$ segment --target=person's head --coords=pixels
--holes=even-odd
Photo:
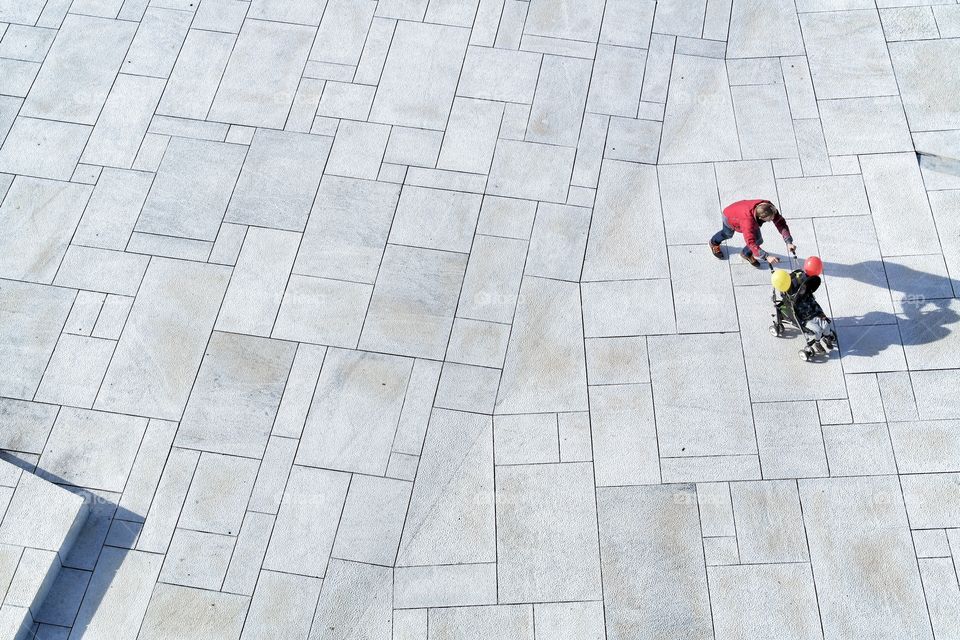
[[[762,202],[755,207],[755,214],[759,220],[766,221],[772,220],[778,213],[776,206],[768,202]]]

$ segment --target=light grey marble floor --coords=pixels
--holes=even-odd
[[[87,499],[88,515],[32,633],[41,640],[253,640],[639,640],[958,640],[960,626],[960,2],[945,0],[0,0],[0,456]],[[780,204],[802,254],[823,256],[826,283],[817,296],[837,324],[842,350],[823,363],[800,362],[800,339],[771,337],[769,275],[740,261],[737,235],[720,262],[706,248],[724,205],[750,197]],[[0,486],[0,531],[21,514]],[[0,603],[16,568],[0,563]],[[783,244],[771,228],[764,247],[783,255]]]

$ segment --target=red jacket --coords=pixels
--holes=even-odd
[[[729,205],[723,211],[723,217],[727,224],[736,231],[743,234],[745,243],[757,258],[764,258],[767,254],[757,243],[757,239],[760,233],[760,226],[764,223],[754,215],[754,209],[758,204],[770,201],[759,199],[757,200],[742,200]],[[786,242],[792,244],[793,240],[788,226],[783,216],[778,213],[773,217],[772,221]]]

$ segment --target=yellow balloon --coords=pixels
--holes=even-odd
[[[791,285],[791,279],[789,274],[787,271],[780,269],[775,269],[771,275],[771,282],[773,287],[780,292],[784,292],[788,291]]]

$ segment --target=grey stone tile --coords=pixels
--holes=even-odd
[[[251,227],[246,235],[215,325],[218,330],[262,336],[269,336],[273,330],[301,239],[299,234],[287,231]]]
[[[394,356],[337,349],[330,349],[327,354],[297,453],[296,463],[338,470],[381,475],[385,472],[412,365],[411,360]]]
[[[481,640],[495,635],[505,640],[524,640],[533,636],[533,608],[529,605],[498,605],[494,606],[438,608],[429,612],[429,640],[451,640],[455,638],[465,640]]]
[[[140,20],[141,24],[126,56],[122,71],[139,76],[152,76],[158,78],[169,78],[191,24],[192,13],[157,7],[148,7]],[[163,91],[163,83],[160,83],[159,91]],[[202,24],[192,26],[201,28]]]
[[[682,55],[676,55],[674,61],[663,127],[660,160],[665,163],[734,160],[740,159],[741,155],[738,139],[733,104],[729,89],[725,64],[720,60]]]
[[[579,281],[590,224],[591,213],[589,209],[560,205],[544,204],[539,205],[532,234],[528,256],[524,271],[527,275],[574,281]]]
[[[581,603],[544,603],[534,605],[534,616],[536,625],[544,635],[562,640],[572,640],[576,638],[584,640],[602,640],[605,636],[605,630],[603,606],[602,602],[583,602]]]
[[[926,239],[935,237],[936,230],[925,191],[922,177],[913,153],[869,155],[859,157],[864,183],[870,203],[870,210],[876,230],[881,254],[885,256],[915,255],[927,252],[929,245]],[[897,215],[904,210],[911,210],[911,233],[907,234],[897,224]]]
[[[325,170],[328,174],[373,180],[377,178],[391,128],[385,125],[343,120],[338,128],[336,138],[330,151],[330,157]]]
[[[43,402],[89,408],[93,405],[98,390],[114,350],[115,342],[96,338],[63,334],[60,338],[48,364],[35,398],[39,402]]]
[[[637,337],[588,338],[585,342],[589,385],[599,385],[641,383],[650,383],[650,377],[646,341],[643,336]]]
[[[226,573],[236,538],[232,536],[182,529],[177,529],[174,534],[159,577],[159,582],[215,591],[219,590]]]
[[[271,515],[248,511],[245,516],[221,591],[249,595],[253,595],[261,570],[261,566],[267,549],[275,518]]]
[[[158,584],[150,600],[138,638],[145,640],[172,640],[193,635],[214,640],[226,640],[239,637],[249,603],[248,597],[172,585]]]
[[[600,45],[597,50],[586,108],[593,113],[622,116],[631,118],[636,116],[642,89],[646,51],[618,46]]]
[[[312,400],[323,361],[326,354],[326,348],[303,344],[298,346],[296,355],[288,377],[272,432],[276,436],[299,438]]]
[[[388,18],[374,17],[367,33],[367,37],[353,80],[358,83],[375,84],[379,83],[396,25],[396,21]],[[382,8],[383,4],[377,6]]]
[[[384,162],[431,168],[437,164],[445,132],[435,131],[393,125],[384,158]]]
[[[704,537],[730,537],[736,535],[736,527],[733,509],[730,483],[718,482],[720,483],[701,483],[697,485],[697,498],[700,515],[702,533]]]
[[[815,576],[822,623],[825,635],[852,636],[867,634],[877,638],[929,638],[929,627],[924,605],[923,594],[906,516],[895,477],[800,480],[800,491],[813,571]],[[856,603],[837,596],[854,588],[859,595]],[[890,599],[891,592],[898,594],[895,600]]]
[[[880,16],[887,42],[894,41],[936,39],[940,37],[933,11],[930,7],[903,7],[880,10]]]
[[[459,97],[454,99],[452,108],[437,163],[438,168],[477,173],[487,173],[490,169],[503,114],[503,105],[490,101]],[[577,123],[579,129],[579,119]]]
[[[130,252],[202,263],[209,259],[214,243],[212,242],[159,234],[143,233],[134,231],[130,237],[126,250]]]
[[[666,278],[669,270],[661,248],[664,244],[657,173],[654,167],[609,160],[604,161],[591,224],[591,231],[587,246],[582,280],[587,281],[644,278]],[[644,236],[627,230],[645,228]]]
[[[119,74],[80,158],[83,162],[125,168],[131,167],[140,148],[141,143],[160,99],[165,82],[161,79]]]
[[[188,489],[199,459],[199,452],[184,449],[172,448],[169,454],[144,523],[144,526],[137,541],[137,549],[161,554],[165,553],[175,529]]]
[[[332,560],[329,573],[324,582],[309,638],[313,640],[331,640],[342,637],[345,629],[359,637],[386,638],[391,634],[392,620],[393,571],[389,568],[336,560]]]
[[[259,467],[259,461],[235,456],[205,453],[201,455],[180,515],[178,526],[188,529],[233,536],[238,534]]]
[[[900,152],[913,150],[912,143],[901,101],[897,96],[822,100],[818,103],[828,152],[832,155],[841,155]]]
[[[397,638],[398,616],[412,614],[411,608],[472,606],[497,604],[497,567],[495,563],[481,563],[397,568],[395,572],[394,619],[394,637]],[[426,612],[424,611],[422,622],[423,633],[415,637],[426,638]]]
[[[360,339],[360,348],[377,351],[420,357],[441,358],[446,348],[466,264],[466,255],[417,248],[389,245],[385,252]]]
[[[697,0],[693,2],[684,2],[680,0],[666,0],[658,3],[653,28],[658,33],[699,38],[702,32],[707,0]]]
[[[584,325],[585,336],[592,337],[625,336],[674,333],[676,322],[669,291],[670,283],[665,279],[649,280],[616,280],[590,283],[582,285]],[[655,299],[662,302],[652,309],[647,308],[646,300]]]
[[[705,560],[707,567],[734,565],[739,565],[739,556],[736,544],[736,537],[708,537],[703,539]]]
[[[89,126],[24,117],[20,116],[13,124],[6,136],[0,155],[0,171],[34,177],[68,181],[72,176],[91,130]]]
[[[484,196],[477,231],[476,233],[503,237],[528,240],[531,235],[537,208],[537,202],[493,196]]]
[[[606,143],[605,158],[648,164],[656,164],[661,136],[661,122],[649,120],[638,120],[616,117],[612,117],[610,121]]]
[[[583,120],[571,184],[596,188],[600,175],[606,135],[609,118],[601,115],[586,113]]]
[[[397,566],[492,562],[496,560],[492,419],[487,416],[438,409],[434,411],[424,447],[401,540]]]
[[[745,564],[760,563],[764,564],[802,562],[808,561],[807,546],[797,486],[791,479],[774,481],[731,483],[730,488],[734,513],[740,561]]]
[[[455,27],[427,24],[419,24],[403,21],[397,24],[383,70],[383,78],[379,85],[371,113],[370,121],[431,129],[440,129],[445,127],[457,84],[461,66],[469,37],[469,31]]]
[[[909,421],[918,419],[918,410],[910,376],[907,372],[885,372],[877,374],[882,400],[883,410],[887,420],[894,421]]]
[[[739,330],[733,286],[728,270],[716,269],[716,259],[699,243],[694,246],[668,247],[671,272],[673,300],[676,315],[677,329],[679,333],[716,332],[735,332]]]
[[[118,504],[119,509],[125,513],[124,517],[131,520],[143,521],[149,509],[160,480],[177,428],[176,423],[151,419],[144,434]]]
[[[590,0],[584,3],[578,3],[573,0],[561,0],[557,3],[546,0],[532,0],[524,30],[528,33],[555,38],[590,41],[597,41],[600,32],[603,15],[603,3],[596,0]]]
[[[276,514],[279,508],[289,472],[292,466],[298,442],[293,438],[271,437],[265,450],[247,507],[248,510]]]
[[[262,568],[313,577],[324,577],[350,479],[350,474],[313,468],[293,466]]]
[[[74,626],[74,635],[98,639],[114,638],[120,636],[133,637],[138,633],[150,600],[154,585],[160,572],[163,558],[157,554],[106,547],[102,552],[83,599]]]
[[[63,329],[63,333],[76,335],[89,336],[100,314],[106,298],[106,294],[84,291],[78,291],[69,315]]]
[[[237,37],[231,34],[194,29],[187,34],[176,63],[171,73],[158,107],[158,113],[181,117],[202,119],[206,118],[212,104]]]
[[[54,282],[58,286],[103,292],[127,296],[135,296],[138,290],[149,261],[148,257],[102,249],[77,246],[70,246],[64,255]]]
[[[307,225],[295,265],[294,272],[372,284],[376,281],[377,274],[400,193],[399,187],[375,182],[328,176],[321,183],[310,219]]]
[[[340,559],[392,567],[395,562],[411,490],[411,483],[405,481],[374,477],[356,474],[351,481],[332,552],[333,557]]]
[[[764,85],[738,86],[731,89],[736,116],[743,159],[768,158],[787,158],[796,157],[797,149],[786,92],[783,85]]]
[[[505,323],[513,322],[528,244],[521,240],[477,235],[475,239],[464,279],[457,311],[457,317]]]
[[[265,571],[261,574],[247,614],[241,638],[246,639],[278,637],[306,637],[312,621],[311,614],[315,607],[320,595],[321,583],[319,579],[274,572]]]
[[[61,568],[44,599],[35,614],[35,621],[62,626],[71,626],[74,622],[84,594],[92,574],[87,571],[83,571],[67,568]]]
[[[756,453],[757,444],[749,400],[746,373],[740,363],[740,346],[726,335],[653,336],[648,342],[653,389],[657,418],[660,451],[662,455],[672,457],[707,455],[730,455]],[[714,419],[716,398],[724,398],[724,420],[718,422]],[[726,364],[719,369],[708,364],[717,360]]]
[[[486,414],[493,413],[501,376],[501,370],[450,362],[444,364],[434,403],[435,407]]]
[[[225,217],[225,221],[296,231],[304,229],[315,198],[331,143],[328,138],[296,133],[259,129],[255,134]]]
[[[746,2],[734,2],[732,15],[730,19],[728,56],[732,58],[741,58],[804,55],[804,44],[797,18],[795,4],[786,0],[776,0],[772,2],[750,0]],[[771,33],[777,33],[777,38],[764,37]]]
[[[393,445],[394,451],[410,455],[419,456],[421,452],[441,371],[441,363],[429,360],[417,359],[414,363],[407,389],[403,407]]]
[[[5,398],[0,400],[0,420],[6,426],[0,436],[0,449],[19,451],[40,454],[52,428],[58,412],[57,407],[43,404]]]
[[[952,391],[960,373],[956,370],[931,370],[929,371],[918,371],[910,373],[912,390],[916,403],[912,413],[925,420],[948,419],[955,419],[960,418],[960,405],[957,396]],[[903,419],[902,417],[892,418],[890,419]]]
[[[177,445],[213,452],[258,457],[263,455],[288,374],[294,358],[296,347],[291,343],[236,334],[215,332],[210,339],[179,428],[176,441]]]
[[[4,500],[5,517],[0,528],[0,541],[5,547],[16,546],[56,553],[74,543],[87,512],[81,498],[26,471],[15,482],[15,491]],[[34,556],[33,561],[42,561],[32,567],[44,571],[37,577],[41,580],[45,579],[47,569],[60,564],[59,559],[55,560],[48,554]],[[27,602],[21,602],[19,606],[33,606],[33,599],[38,589],[26,591]],[[3,462],[4,472],[9,473],[10,462]],[[6,590],[10,585],[4,584]]]
[[[606,487],[597,491],[597,501],[607,627],[607,637],[616,640],[646,633],[666,633],[675,638],[706,638],[711,634],[710,608],[695,492],[692,486]],[[642,602],[658,601],[658,607],[642,606]]]
[[[657,167],[659,189],[662,202],[663,221],[667,244],[700,244],[717,230],[721,207],[718,197],[717,180],[713,165],[706,163],[700,164],[664,165]]]
[[[455,319],[446,356],[447,361],[463,364],[494,368],[502,368],[508,343],[511,325],[457,318]]]
[[[939,529],[912,530],[913,539],[918,558],[948,558],[951,556],[948,536],[946,530]]]
[[[244,22],[209,113],[210,119],[254,126],[280,128],[284,125],[298,85],[302,66],[306,61],[315,33],[312,28],[282,23],[249,20]],[[257,15],[255,6],[250,14]]]
[[[170,142],[137,224],[136,231],[211,241],[215,240],[246,154],[246,148],[238,145],[174,137]]]
[[[575,284],[537,278],[524,278],[513,331],[509,345],[496,407],[496,413],[527,413],[587,410],[585,358],[582,344],[583,334],[579,287]]]
[[[91,125],[95,123],[137,28],[136,23],[69,14],[65,19],[23,106],[20,115]]]
[[[957,604],[960,594],[956,580],[956,573],[950,559],[944,558],[923,559],[919,561],[921,575],[931,621],[935,637],[945,637],[949,638],[960,625],[960,609]]]
[[[960,472],[960,436],[957,431],[959,421],[890,422],[889,427],[890,437],[896,454],[897,468],[900,473]]]
[[[390,232],[389,241],[397,244],[464,253],[470,252],[479,214],[482,197],[478,195],[412,186],[405,186],[402,190]]]
[[[494,450],[496,465],[514,465],[559,462],[559,436],[557,415],[550,413],[536,414],[506,415],[494,416]]]
[[[558,56],[546,55],[543,59],[532,104],[526,140],[568,146],[575,146],[579,138],[589,84],[591,79],[591,67],[589,61]]]
[[[960,520],[960,493],[957,488],[960,484],[960,474],[954,473],[907,475],[901,476],[901,483],[907,515],[912,528],[956,528]]]
[[[0,326],[0,359],[6,364],[4,376],[0,380],[0,395],[28,400],[32,398],[40,383],[47,363],[54,350],[58,336],[66,320],[75,296],[73,291],[57,288],[3,280],[0,283],[0,314],[5,320]]]
[[[0,20],[7,22],[27,24],[31,25],[35,24],[42,13],[45,3],[43,0],[26,0],[21,2],[6,2],[0,6]]]
[[[765,478],[786,478],[828,476],[827,458],[816,403],[808,402],[787,402],[756,403],[752,406],[761,461]]]
[[[815,587],[812,573],[806,564],[773,565],[713,567],[708,570],[715,635],[718,640],[735,638],[758,640],[773,635],[792,640],[811,640],[822,637]]]
[[[928,42],[913,42],[891,43],[889,48],[908,121],[912,130],[942,130],[960,127],[960,118],[957,114],[960,107],[955,95],[960,87],[948,61],[960,52],[956,40],[937,40]]]
[[[356,66],[359,62],[364,44],[377,4],[368,0],[359,3],[346,0],[327,0],[319,26],[317,36],[310,54],[310,59],[331,63]]]
[[[876,11],[864,10],[802,14],[800,18],[809,59],[812,76],[818,99],[867,97],[872,96],[894,95],[898,93],[897,83],[887,52],[879,15]]]
[[[586,462],[558,465],[538,465],[497,468],[497,544],[498,594],[502,602],[591,600],[601,598],[600,559],[595,519],[596,509],[592,469]]]
[[[575,156],[575,149],[535,143],[506,140],[498,141],[487,187],[488,194],[563,203],[566,199]]]
[[[592,448],[597,486],[611,486],[660,483],[660,464],[653,401],[650,386],[645,384],[629,385],[590,386],[590,428],[592,436]]]
[[[107,168],[103,171],[84,211],[73,238],[73,243],[87,246],[121,250],[125,248],[145,200],[153,179],[153,174]]]

